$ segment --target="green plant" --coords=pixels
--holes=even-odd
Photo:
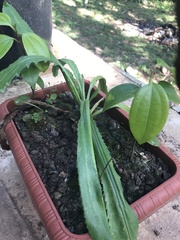
[[[91,82],[87,93],[85,90],[84,78],[79,72],[77,66],[72,60],[66,59],[59,60],[55,58],[48,48],[45,41],[31,31],[28,25],[24,22],[12,6],[5,2],[3,9],[3,13],[0,13],[0,25],[10,26],[16,33],[18,37],[16,40],[5,35],[0,35],[0,43],[1,47],[0,58],[3,57],[12,45],[13,41],[18,41],[23,48],[26,55],[21,57],[7,68],[0,72],[0,91],[5,92],[7,86],[11,85],[11,80],[16,76],[22,76],[25,81],[29,84],[34,93],[37,84],[43,87],[43,82],[39,75],[40,71],[45,71],[51,62],[53,65],[52,72],[55,77],[60,69],[72,94],[80,109],[80,118],[78,124],[78,136],[77,163],[80,189],[87,227],[92,239],[104,240],[129,239],[133,240],[137,238],[138,222],[137,218],[127,202],[124,198],[120,178],[116,172],[112,163],[110,154],[95,123],[95,116],[111,108],[118,107],[125,109],[127,112],[127,107],[121,103],[128,99],[134,98],[129,111],[129,122],[132,133],[139,144],[153,140],[156,135],[161,131],[167,119],[168,113],[168,105],[169,99],[176,99],[179,103],[179,100],[173,91],[173,87],[168,83],[156,84],[151,81],[146,85],[141,88],[134,84],[121,84],[108,91],[105,79],[100,76],[94,78]],[[106,93],[106,97],[99,100],[91,107],[92,101],[101,89]],[[55,96],[49,98],[51,103]],[[103,103],[102,108],[99,103]],[[94,89],[95,85],[99,85]]]
[[[55,93],[51,93],[49,97],[46,98],[46,102],[49,104],[53,104],[53,103],[57,98],[57,94]]]
[[[38,123],[42,118],[42,112],[35,112],[31,114],[27,114],[23,117],[23,121],[25,122],[31,120],[33,120],[34,123]]]

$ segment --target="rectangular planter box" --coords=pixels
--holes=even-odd
[[[5,132],[8,142],[28,190],[33,201],[50,239],[53,240],[90,240],[91,238],[88,234],[78,235],[69,232],[65,227],[46,189],[39,176],[29,155],[13,122],[14,121],[10,121],[5,128]],[[134,202],[131,206],[138,218],[140,223],[154,212],[170,201],[180,193],[180,161],[177,160],[175,156],[170,153],[164,146],[154,147],[149,145],[148,147],[152,153],[164,160],[169,166],[173,175],[172,177],[141,198]],[[52,89],[57,91],[58,93],[68,91],[67,84],[63,83],[47,89],[36,91],[35,96],[37,98],[45,98],[46,95],[52,92]],[[128,129],[128,118],[127,114],[119,109],[113,109],[109,111],[109,115],[113,117],[121,123]],[[8,100],[0,105],[0,120],[2,120],[5,116],[15,108],[14,100]],[[101,98],[106,96],[101,92]]]

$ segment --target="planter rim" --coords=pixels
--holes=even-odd
[[[10,121],[5,128],[5,133],[15,159],[24,181],[28,189],[30,195],[34,203],[38,213],[51,240],[60,240],[58,239],[67,240],[91,240],[89,234],[78,235],[70,232],[64,225],[40,177],[24,145],[13,121]],[[162,145],[159,147],[154,147],[149,145],[150,149],[157,155],[162,155],[165,161],[169,162],[172,168],[175,173],[172,177],[130,205],[138,217],[139,222],[141,222],[167,203],[180,194],[180,161],[167,149]],[[63,92],[68,90],[66,83],[62,83],[55,86],[46,88],[46,89],[36,91],[35,96],[39,98],[43,97],[55,89],[59,92]],[[15,107],[13,99],[7,100],[0,105],[0,120],[4,118],[6,114],[8,114],[11,109]],[[127,114],[120,109],[111,111],[118,111],[118,114],[120,114],[123,120],[127,121]],[[101,96],[105,97],[105,93],[102,93]],[[88,84],[88,81],[85,82]]]

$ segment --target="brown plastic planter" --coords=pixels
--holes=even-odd
[[[65,227],[52,201],[39,176],[27,151],[15,126],[12,120],[5,128],[5,133],[13,154],[28,190],[33,200],[40,217],[51,240],[90,240],[91,238],[88,234],[80,235],[76,235],[69,232]],[[140,222],[149,216],[158,209],[164,205],[175,197],[180,193],[180,163],[164,146],[156,147],[148,146],[154,154],[162,159],[167,162],[170,168],[173,175],[171,178],[138,200],[134,202],[131,206],[137,215]],[[36,92],[36,98],[43,98],[54,89],[58,92],[63,92],[68,90],[68,89],[65,83],[53,87],[42,90]],[[7,114],[15,107],[13,100],[8,100],[0,105],[0,121]],[[120,121],[128,129],[128,124],[127,115],[120,110],[115,109],[110,111],[109,110],[109,114]]]

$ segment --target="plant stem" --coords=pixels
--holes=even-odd
[[[99,176],[99,178],[100,180],[102,176],[109,164],[112,160],[112,157],[107,163],[102,172]]]
[[[36,100],[29,100],[23,103],[32,104],[39,105],[44,107],[48,107],[53,109],[59,112],[66,112],[66,113],[70,111],[67,111],[60,108],[54,106],[47,103]]]
[[[136,144],[136,140],[134,140],[134,142],[131,155],[130,160],[131,162],[133,160],[135,148]]]

